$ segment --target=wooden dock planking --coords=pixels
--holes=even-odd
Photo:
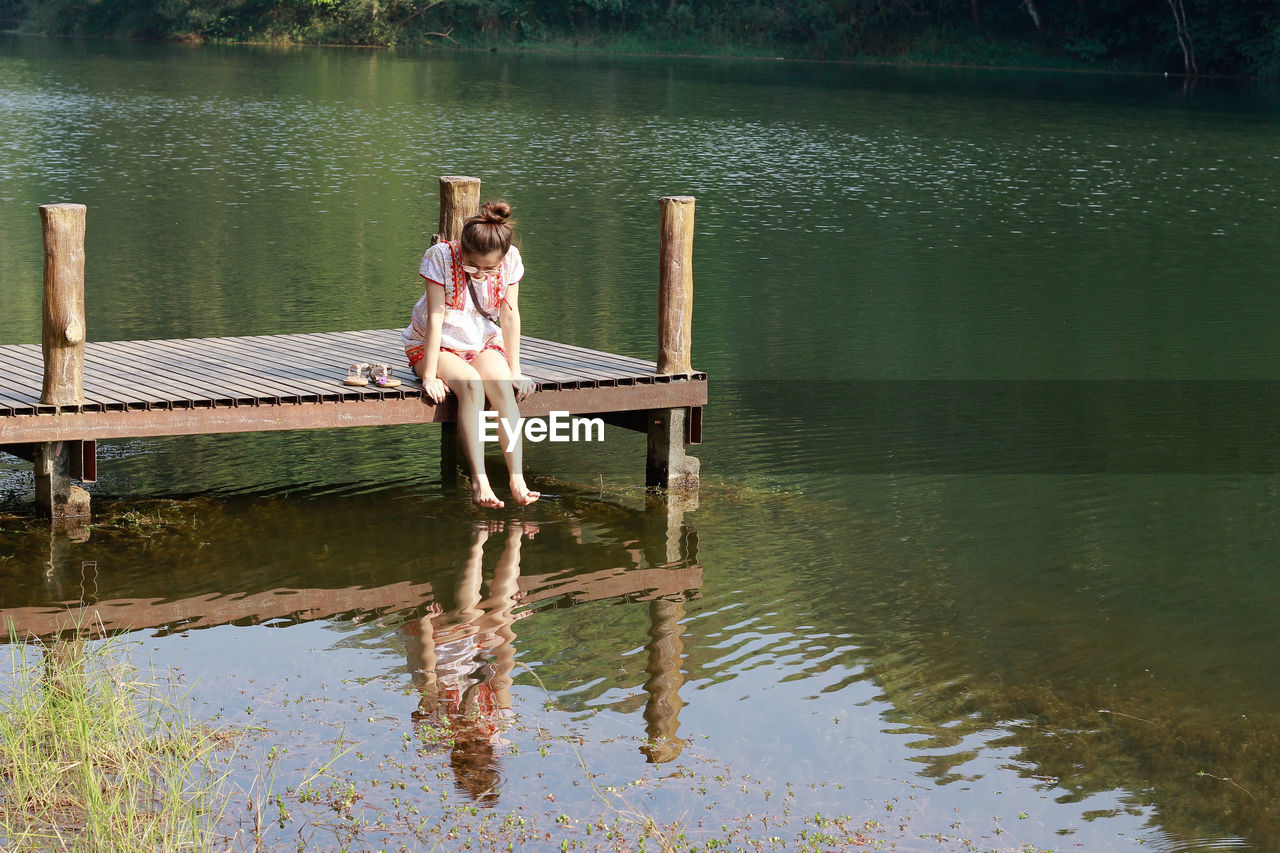
[[[347,386],[333,381],[335,369],[332,359],[277,342],[272,336],[258,336],[251,338],[217,338],[208,340],[211,346],[224,348],[226,353],[242,360],[256,370],[291,377],[298,387],[307,389],[308,395],[314,394],[316,399],[304,399],[303,402],[330,402],[338,399],[357,400],[367,396],[367,386]],[[347,364],[338,368],[340,378],[346,375]]]
[[[205,357],[221,366],[237,365],[254,377],[271,377],[271,387],[276,396],[272,402],[297,404],[322,402],[327,396],[333,402],[341,396],[333,383],[321,383],[313,374],[300,370],[296,364],[281,361],[255,347],[250,349],[236,347],[219,338],[204,341]]]
[[[522,363],[527,357],[531,364],[538,365],[541,369],[557,371],[557,375],[567,378],[560,380],[561,384],[571,383],[593,385],[606,385],[627,384],[620,381],[628,378],[615,370],[608,370],[597,366],[578,363],[571,359],[531,352],[526,356],[522,355]]]
[[[295,398],[290,402],[298,402],[300,395],[297,387],[269,375],[256,375],[222,356],[221,350],[202,340],[197,349],[178,341],[153,341],[146,344],[113,344],[118,350],[136,355],[138,365],[152,376],[170,375],[176,384],[176,394],[187,395],[193,400],[205,396],[226,405],[256,405],[263,401],[278,402],[280,396]]]
[[[421,384],[406,365],[397,329],[257,336],[98,342],[86,344],[84,404],[46,407],[38,403],[41,378],[40,348],[35,345],[0,346],[0,445],[47,441],[451,421],[455,418],[453,399],[437,407],[421,398]],[[532,417],[556,411],[590,414],[704,405],[707,399],[705,374],[693,373],[683,377],[656,376],[654,363],[525,336],[522,340],[522,368],[539,388],[521,406]],[[397,389],[342,384],[350,363],[390,362],[403,382]]]
[[[153,341],[149,342],[115,342],[109,345],[118,351],[133,357],[140,368],[150,375],[161,375],[167,371],[193,399],[202,397],[214,399],[217,405],[251,406],[274,399],[274,391],[288,386],[279,386],[271,379],[250,375],[236,365],[223,363],[211,357],[203,343],[183,345],[175,341]]]
[[[38,345],[21,345],[10,347],[0,347],[0,380],[21,384],[12,392],[29,404],[31,410],[28,414],[57,412],[60,407],[44,404],[39,401],[43,370],[42,356]],[[124,403],[100,392],[95,388],[88,388],[86,392],[86,404],[105,408],[115,406],[124,407]],[[63,410],[76,410],[76,406],[68,407],[63,406]]]
[[[104,342],[88,344],[90,356],[86,361],[86,405],[100,405],[104,410],[127,408],[191,408],[257,404],[261,402],[307,403],[407,395],[420,392],[420,384],[402,361],[400,365],[401,390],[346,386],[332,381],[335,373],[345,375],[345,366],[338,368],[326,351],[331,347],[354,359],[379,361],[393,351],[365,334],[321,333],[313,335],[267,336],[187,340],[174,339],[139,342]],[[528,338],[522,347],[525,373],[541,385],[562,385],[581,382],[627,385],[645,381],[654,363],[601,352],[593,364],[592,351]],[[0,347],[0,372],[6,384],[0,386],[0,404],[31,407],[38,405],[38,395],[33,389],[40,381],[40,350],[32,345],[21,347]],[[297,342],[315,343],[316,347],[298,347]],[[12,387],[15,377],[24,387]]]
[[[37,369],[34,380],[27,376],[25,365],[18,347],[0,348],[0,405],[11,414],[16,410],[30,409],[30,414],[34,414],[35,408],[39,403],[40,385],[42,378],[42,367]]]
[[[202,393],[191,395],[182,375],[174,368],[162,369],[143,353],[118,341],[86,347],[86,371],[95,355],[102,360],[99,370],[99,378],[111,387],[130,394],[132,402],[142,402],[145,408],[196,408],[195,398],[204,398],[209,406],[232,405],[232,400],[220,399],[220,395]]]
[[[38,402],[43,370],[42,354],[38,345],[0,346],[0,382],[19,380],[28,386],[20,390]],[[113,367],[96,362],[86,366],[86,379],[93,379],[86,388],[86,405],[96,405],[105,408],[126,408],[126,397],[114,392],[120,389],[120,384],[111,385]]]
[[[599,358],[592,358],[592,351],[545,341],[534,341],[530,353],[534,359],[544,359],[548,362],[563,365],[574,371],[580,371],[585,375],[597,375],[621,380],[628,385],[630,381],[651,382],[661,382],[677,379],[705,380],[705,375],[697,372],[687,374],[659,375],[654,362],[647,362],[607,353],[601,353]]]
[[[557,342],[553,343],[542,339],[529,338],[529,345],[536,349],[546,349],[550,344],[556,351],[569,355],[585,356],[598,359],[600,363],[616,364],[621,369],[633,369],[651,372],[656,371],[656,362],[636,358],[608,352],[588,349],[568,344]]]

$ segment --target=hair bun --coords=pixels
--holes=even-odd
[[[510,205],[503,201],[488,201],[483,204],[479,213],[466,220],[460,236],[461,247],[469,253],[485,255],[495,251],[504,256],[510,247],[514,229],[510,223],[511,211]]]
[[[498,225],[506,223],[511,217],[512,212],[510,205],[502,201],[491,201],[485,203],[480,212],[480,217],[485,224]]]

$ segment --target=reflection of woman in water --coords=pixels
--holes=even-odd
[[[442,726],[453,741],[451,760],[457,785],[475,800],[496,801],[500,778],[493,750],[507,743],[502,737],[512,718],[510,688],[514,657],[514,620],[527,614],[512,613],[518,593],[519,557],[523,535],[534,536],[538,527],[533,523],[507,522],[505,542],[485,599],[481,598],[483,548],[492,533],[504,531],[503,522],[475,526],[470,553],[458,584],[455,609],[447,613],[434,601],[425,616],[404,626],[409,666],[421,698],[413,717],[416,724]]]

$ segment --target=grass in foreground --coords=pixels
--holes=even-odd
[[[159,685],[140,679],[135,669],[120,662],[119,641],[110,639],[90,644],[82,640],[56,640],[29,646],[10,639],[10,671],[0,675],[0,850],[66,850],[207,849],[221,836],[216,830],[226,798],[221,788],[225,777],[215,772],[215,754],[225,735],[190,721]]]

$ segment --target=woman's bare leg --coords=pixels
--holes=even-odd
[[[479,606],[486,613],[477,623],[483,633],[488,633],[500,639],[500,644],[493,651],[495,672],[490,683],[494,690],[496,703],[499,708],[511,708],[510,689],[515,658],[514,647],[516,636],[513,627],[516,617],[513,612],[519,596],[520,552],[523,537],[527,534],[531,537],[537,532],[537,524],[513,520],[506,523],[507,535],[503,550],[495,567],[493,580],[489,583],[489,595]]]
[[[495,494],[488,479],[484,464],[484,456],[480,438],[479,417],[485,394],[485,388],[480,375],[473,366],[452,353],[441,350],[437,364],[437,375],[458,398],[458,427],[459,439],[470,470],[473,503],[484,508],[500,508],[505,505]],[[415,368],[421,379],[421,367],[425,362],[419,362]]]
[[[522,459],[522,436],[517,435],[512,443],[506,423],[517,424],[520,416],[511,380],[510,368],[504,356],[496,350],[487,350],[480,353],[471,364],[483,380],[485,395],[500,415],[500,430],[502,449],[509,473],[512,494],[516,505],[527,505],[539,499],[540,493],[529,489],[523,476]]]

